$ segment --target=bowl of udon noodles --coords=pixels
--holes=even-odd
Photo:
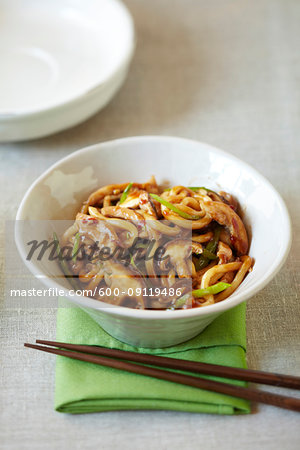
[[[203,143],[175,137],[141,136],[101,143],[78,151],[61,160],[45,172],[28,190],[18,210],[15,235],[18,249],[27,266],[46,286],[59,289],[71,305],[82,308],[108,333],[118,339],[134,346],[156,348],[174,345],[196,336],[222,313],[251,298],[271,280],[284,263],[291,245],[291,228],[289,216],[284,202],[269,182],[251,167],[229,154]],[[37,242],[48,242],[43,255],[37,251],[34,257],[28,258],[28,244],[34,237]],[[52,251],[52,258],[46,257],[46,250]]]

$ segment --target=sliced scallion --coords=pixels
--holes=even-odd
[[[132,182],[128,184],[124,190],[120,199],[120,202],[118,203],[122,204],[126,199],[131,188],[133,184]]]
[[[150,196],[160,203],[165,206],[169,209],[176,213],[182,217],[186,219],[192,220],[196,220],[200,218],[198,215],[192,215],[187,213],[171,203],[155,194],[150,193]]]

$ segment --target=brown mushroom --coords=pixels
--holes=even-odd
[[[220,234],[220,241],[221,241],[230,247],[232,247],[232,245],[230,233],[226,228],[222,228]]]
[[[244,225],[241,219],[230,206],[222,202],[208,200],[204,199],[201,203],[202,207],[212,219],[216,221],[220,224],[228,228],[230,232],[232,244],[237,251],[238,255],[246,255],[248,248],[248,239],[246,230]]]
[[[106,284],[110,287],[113,293],[118,292],[117,299],[113,303],[121,305],[126,298],[130,297],[136,301],[137,307],[143,309],[145,308],[143,294],[143,289],[146,287],[142,279],[142,275],[137,272],[121,264],[109,260],[104,263],[104,274]]]
[[[191,277],[192,273],[192,258],[191,260],[192,246],[190,240],[177,239],[170,241],[164,246],[165,250],[160,266],[165,271],[167,260],[174,267],[177,273],[180,278],[187,278]]]
[[[234,211],[237,211],[238,207],[238,201],[230,194],[224,191],[220,191],[219,194],[221,197],[222,201],[226,203],[233,208]]]
[[[157,219],[158,219],[158,211],[160,211],[160,205],[156,200],[152,199],[148,192],[144,191],[142,191],[139,195],[139,205],[141,209],[146,211],[149,215]]]
[[[225,264],[230,262],[232,258],[232,251],[230,247],[221,241],[219,241],[218,246],[217,255],[219,258],[219,264]]]
[[[77,213],[76,220],[78,224],[78,231],[80,235],[89,238],[99,246],[99,248],[103,247],[108,247],[113,252],[116,246],[122,244],[119,239],[114,229],[107,221],[103,220],[80,213]]]

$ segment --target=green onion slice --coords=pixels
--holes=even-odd
[[[216,192],[212,190],[202,186],[203,187],[192,187],[188,186],[188,190],[189,189],[193,191],[197,191],[201,189],[206,190],[208,192],[216,193]]]
[[[206,295],[214,295],[219,293],[231,286],[231,284],[223,282],[219,282],[215,284],[206,288],[194,290],[189,293],[188,293],[176,300],[174,307],[175,308],[182,308],[190,296],[191,295],[194,297],[200,298],[205,296]]]
[[[185,212],[180,209],[171,203],[155,194],[150,193],[150,196],[160,203],[165,206],[169,209],[176,213],[182,217],[186,219],[192,220],[196,220],[200,218],[198,215],[192,215]]]
[[[131,188],[133,184],[133,182],[129,183],[126,187],[123,192],[119,203],[122,204],[126,199]]]

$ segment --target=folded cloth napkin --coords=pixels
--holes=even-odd
[[[193,412],[228,414],[250,413],[249,403],[245,400],[153,378],[126,372],[111,368],[74,360],[57,355],[56,372],[55,409],[60,412],[76,414],[117,410],[173,410]],[[109,335],[81,309],[74,307],[67,307],[59,308],[57,318],[57,341],[80,344],[97,345],[105,347],[166,356],[188,360],[240,367],[246,367],[245,352],[246,346],[245,319],[245,304],[242,304],[223,314],[218,318],[199,335],[189,341],[169,348],[157,349],[136,348],[118,341]],[[245,382],[230,380],[232,384],[245,386]]]

